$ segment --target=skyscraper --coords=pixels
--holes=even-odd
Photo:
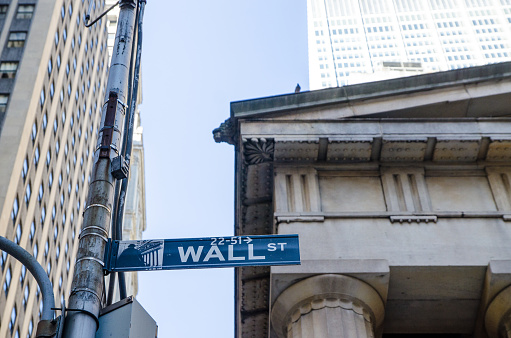
[[[309,74],[310,90],[318,89],[438,71],[443,71],[511,60],[511,0],[307,0],[309,57]]]
[[[34,255],[47,272],[54,287],[57,306],[68,297],[87,191],[104,97],[108,65],[106,17],[88,28],[83,23],[89,8],[89,1],[77,0],[43,1],[0,1],[0,45],[2,49],[0,60],[0,203],[0,235],[14,241]],[[0,297],[0,337],[34,337],[42,303],[36,282],[21,264],[3,252],[0,261],[2,290]],[[93,1],[90,15],[94,20],[104,9],[104,3]]]

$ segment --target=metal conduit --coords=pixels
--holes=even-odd
[[[43,307],[41,317],[42,320],[52,320],[54,317],[54,313],[55,303],[53,289],[51,282],[47,274],[42,267],[37,261],[36,258],[20,246],[5,238],[0,236],[0,250],[4,251],[22,263],[30,272],[34,277],[41,290],[43,301]]]

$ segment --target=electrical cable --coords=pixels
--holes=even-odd
[[[120,187],[120,181],[116,180],[114,195],[114,203],[112,215],[111,226],[111,235],[114,240],[118,238],[116,226],[117,213],[118,207],[118,199]],[[108,293],[106,301],[106,306],[111,305],[113,301],[114,287],[115,289],[116,272],[111,272],[110,275],[108,287]]]
[[[136,107],[138,90],[140,67],[140,63],[142,47],[142,26],[144,10],[146,1],[140,0],[138,8],[137,17],[138,19],[136,23],[137,29],[137,38],[135,64],[133,71],[133,81],[129,80],[129,84],[133,83],[132,87],[129,93],[132,102],[128,102],[129,105],[127,119],[127,129],[125,129],[126,141],[122,149],[129,167],[132,149],[134,122],[134,118]],[[120,236],[122,233],[122,228],[126,195],[128,186],[128,177],[122,180],[121,188],[119,194],[118,206],[116,224],[116,233]],[[122,299],[126,298],[126,287],[124,273],[118,272],[120,298]]]

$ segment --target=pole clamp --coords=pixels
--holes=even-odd
[[[89,208],[96,207],[100,207],[106,209],[111,215],[111,210],[105,205],[97,203],[93,203],[95,204],[91,204],[86,207],[83,212],[84,214]]]
[[[102,137],[101,142],[99,147],[100,149],[99,158],[110,158],[110,149],[112,144],[113,134],[115,127],[115,117],[117,109],[118,97],[116,92],[111,91],[109,94],[109,99],[107,105],[106,113],[105,118],[104,125],[101,129],[102,133]]]
[[[78,312],[79,312],[89,316],[89,317],[93,318],[96,323],[96,332],[99,328],[100,324],[98,317],[91,312],[83,309],[73,309],[67,308],[63,311]]]
[[[87,257],[83,257],[76,260],[75,264],[78,264],[79,262],[86,261],[93,261],[100,264],[103,268],[105,266],[104,262],[99,259],[95,257],[89,256],[85,256]]]

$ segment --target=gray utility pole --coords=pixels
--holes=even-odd
[[[120,8],[117,30],[106,91],[105,103],[102,109],[102,116],[97,148],[94,153],[94,160],[86,207],[84,211],[84,219],[80,237],[71,293],[68,304],[64,333],[64,337],[71,338],[94,338],[98,325],[98,319],[103,291],[103,280],[104,252],[108,237],[113,206],[115,178],[112,173],[112,162],[120,162],[123,168],[123,159],[119,157],[125,116],[125,110],[128,106],[127,97],[128,78],[134,33],[136,10],[136,0],[120,0],[119,4]]]

